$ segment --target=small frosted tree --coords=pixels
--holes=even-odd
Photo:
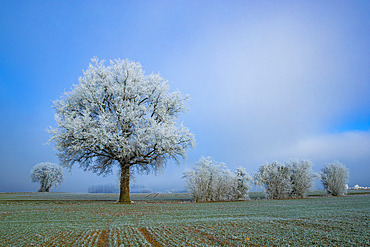
[[[341,163],[337,161],[334,162],[329,164],[322,168],[321,176],[321,180],[328,194],[335,196],[339,196],[344,195],[347,193],[347,185],[349,176],[349,172],[347,168]]]
[[[212,160],[211,157],[202,157],[195,165],[194,169],[185,171],[183,176],[186,180],[188,188],[193,197],[195,202],[204,201],[212,201],[213,199],[215,179],[216,181],[217,179],[220,168],[225,164],[221,163],[218,163]]]
[[[248,193],[250,189],[250,184],[252,180],[252,178],[251,178],[243,167],[238,167],[236,171],[233,175],[233,180],[232,193],[230,193],[234,199],[235,200],[245,199],[249,198]]]
[[[286,163],[287,168],[290,170],[291,186],[292,191],[291,192],[291,197],[296,198],[301,198],[305,197],[310,188],[313,186],[314,179],[315,177],[312,170],[312,162],[307,160],[299,161],[295,160],[291,160]]]
[[[63,170],[61,166],[53,163],[47,162],[43,162],[34,166],[31,171],[31,182],[38,182],[42,185],[41,186],[38,192],[49,192],[49,191],[52,186],[56,186],[61,183],[62,183],[64,179],[64,175]]]
[[[283,199],[291,197],[292,187],[290,176],[290,169],[283,165],[278,164],[276,161],[271,164],[267,163],[263,165],[261,165],[258,171],[254,176],[255,184],[261,186],[263,186],[267,195],[267,198],[272,199]]]
[[[196,164],[193,170],[188,170],[184,172],[184,177],[186,180],[188,189],[196,202],[205,201],[233,201],[248,198],[248,194],[250,178],[243,168],[238,168],[235,174],[228,169],[227,169],[224,163],[217,162],[212,160],[211,157],[202,157]]]
[[[50,130],[51,135],[60,159],[63,166],[70,168],[77,162],[84,170],[91,170],[99,175],[104,175],[112,173],[112,168],[117,165],[120,169],[120,191],[119,202],[130,203],[129,186],[130,178],[133,172],[146,173],[150,171],[156,172],[161,170],[169,159],[179,160],[178,157],[184,157],[188,147],[194,147],[194,138],[187,128],[177,123],[178,115],[186,110],[185,103],[188,98],[183,98],[179,91],[169,92],[169,83],[158,74],[145,75],[140,64],[126,60],[117,60],[111,61],[109,66],[104,66],[104,61],[94,58],[86,71],[72,91],[65,93],[61,99],[54,102],[56,113],[57,128]]]

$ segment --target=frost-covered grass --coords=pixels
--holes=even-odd
[[[93,194],[43,193],[11,194],[0,193],[0,246],[161,246],[285,246],[370,246],[370,195],[358,195],[343,197],[328,197],[287,200],[254,200],[239,202],[205,203],[176,202],[168,203],[168,199],[175,195],[163,195],[167,203],[139,203],[128,205],[116,204],[112,202],[117,198],[112,195],[113,200],[96,201],[92,199],[110,198],[109,195]],[[155,194],[143,194],[142,198],[149,195],[154,198]]]
[[[109,201],[113,202],[118,200],[120,194],[110,193],[105,194],[103,193],[61,193],[55,192],[47,193],[28,192],[24,193],[0,193],[0,201],[25,201],[23,200],[32,201]],[[143,202],[173,202],[180,201],[187,202],[192,200],[190,193],[136,193],[130,194],[131,200],[138,203]],[[248,196],[252,199],[261,199],[265,198],[266,194],[261,191],[251,191]],[[326,192],[322,190],[317,190],[309,192],[308,196],[311,197],[326,196]],[[348,190],[348,195],[365,194],[370,194],[370,190],[364,190]]]
[[[23,200],[32,201],[109,201],[113,202],[118,200],[120,194],[110,193],[48,193],[26,192],[28,193],[0,193],[0,201],[25,201]],[[143,202],[141,201],[150,202],[162,202],[166,201],[170,202],[181,201],[191,201],[191,195],[186,193],[139,193],[135,194],[130,194],[131,200],[135,202]]]

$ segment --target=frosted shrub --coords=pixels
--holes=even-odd
[[[209,157],[202,157],[195,166],[194,170],[189,170],[184,172],[184,178],[186,178],[187,183],[189,190],[193,197],[196,202],[201,201],[211,201],[213,196],[214,185],[216,184],[214,180],[216,180],[220,167],[224,164],[219,164],[215,162]]]
[[[291,190],[292,188],[291,195],[289,195],[293,198],[301,198],[305,197],[310,188],[313,186],[314,178],[315,176],[313,175],[312,168],[312,162],[307,160],[299,161],[295,160],[291,160],[286,163],[286,165],[290,171],[291,185]]]
[[[258,171],[254,176],[255,183],[260,186],[263,186],[265,190],[269,199],[301,198],[305,196],[310,188],[312,187],[314,179],[314,175],[312,171],[312,161],[302,160],[304,161],[291,160],[284,164],[280,164],[276,162],[271,164],[267,163],[261,166]]]
[[[255,183],[260,186],[263,186],[267,194],[267,198],[272,199],[280,199],[289,198],[291,194],[292,190],[292,186],[290,176],[290,170],[289,168],[275,162],[271,164],[268,163],[261,165],[258,171],[254,176]]]
[[[335,163],[331,163],[326,166],[322,169],[321,176],[321,180],[328,194],[335,196],[345,195],[347,192],[347,184],[349,176],[349,172],[348,170],[344,165],[337,161],[333,162]]]
[[[235,176],[233,180],[233,193],[230,193],[235,196],[233,197],[237,200],[241,199],[245,199],[249,198],[248,193],[248,192],[250,188],[250,183],[252,179],[247,173],[243,167],[238,167],[234,176]]]
[[[198,202],[203,201],[230,201],[244,199],[248,198],[248,194],[250,178],[243,168],[238,168],[235,174],[226,168],[224,163],[215,162],[209,157],[202,157],[195,166],[193,170],[184,171],[184,177],[186,180],[188,188],[193,197],[194,201]]]
[[[64,176],[63,171],[61,166],[53,163],[47,162],[43,162],[34,166],[32,170],[31,171],[31,182],[40,182],[41,186],[38,192],[49,192],[49,190],[52,186],[56,186],[64,181]]]

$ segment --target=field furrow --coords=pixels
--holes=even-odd
[[[153,246],[156,247],[162,247],[162,245],[155,239],[156,238],[152,236],[146,228],[140,228],[138,229],[147,241],[149,243]]]

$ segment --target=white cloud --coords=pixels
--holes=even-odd
[[[347,132],[335,134],[326,134],[308,137],[300,140],[284,150],[280,150],[277,152],[285,156],[290,155],[295,155],[299,157],[305,157],[321,161],[330,160],[347,160],[356,163],[356,161],[366,159],[370,160],[370,131],[350,131],[352,132]]]
[[[325,165],[330,162],[337,160],[341,162],[349,168],[350,172],[350,185],[359,184],[367,186],[369,182],[367,174],[370,174],[370,130],[366,131],[352,131],[334,134],[325,134],[312,136],[300,139],[280,149],[275,150],[275,152],[271,155],[281,160],[285,160],[293,158],[308,159],[313,161],[315,165],[315,169],[318,171]]]
[[[192,154],[200,156],[191,158],[196,161],[202,155],[211,155],[217,160],[226,162],[230,166],[244,165],[251,171],[255,171],[262,162],[276,160],[285,160],[291,158],[309,158],[315,162],[318,170],[327,162],[338,160],[351,167],[351,172],[366,165],[369,160],[369,132],[350,132],[338,134],[326,134],[335,131],[341,131],[341,127],[359,113],[366,114],[370,99],[367,95],[370,90],[370,84],[361,79],[361,75],[368,72],[359,69],[354,62],[354,43],[348,48],[347,32],[339,13],[330,13],[326,22],[312,22],[318,16],[316,12],[304,12],[298,13],[281,10],[276,12],[272,11],[262,19],[249,15],[242,19],[214,23],[211,27],[207,26],[201,36],[184,49],[188,52],[181,57],[168,58],[169,63],[164,71],[177,71],[172,78],[180,88],[191,95],[190,110],[184,117],[186,123],[195,134],[198,143],[197,150]],[[358,55],[356,62],[361,64],[367,58]]]

